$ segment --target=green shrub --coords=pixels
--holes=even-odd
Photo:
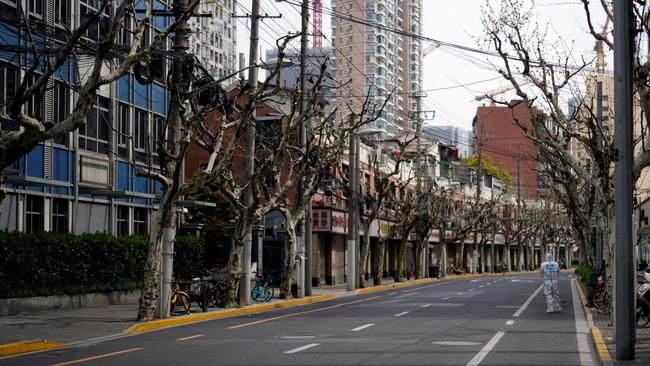
[[[31,234],[3,231],[0,235],[0,281],[0,298],[66,295],[85,293],[133,290],[140,289],[148,248],[149,236],[118,236],[102,233],[76,235],[47,232]],[[175,249],[175,269],[177,273],[190,274],[204,262],[203,254],[204,242],[200,239],[189,237],[178,237]]]

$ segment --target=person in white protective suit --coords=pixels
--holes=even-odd
[[[540,269],[540,273],[544,280],[544,293],[546,297],[547,309],[547,313],[553,313],[561,311],[560,305],[559,288],[558,280],[560,272],[558,263],[552,260],[552,253],[548,253],[546,257],[546,261],[541,264]]]

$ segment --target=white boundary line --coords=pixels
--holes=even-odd
[[[504,330],[496,333],[493,337],[484,347],[466,366],[475,366],[479,365],[482,360],[487,356],[492,349],[503,336],[505,334]]]
[[[535,296],[540,292],[543,287],[543,283],[527,300],[519,309],[514,315],[513,313],[513,317],[519,317],[519,316],[527,307]]]
[[[376,324],[367,324],[353,329],[350,331],[359,331],[364,329],[375,325]]]
[[[321,344],[317,343],[312,343],[314,344],[310,344],[284,352],[286,354],[291,354],[299,352],[319,345]]]

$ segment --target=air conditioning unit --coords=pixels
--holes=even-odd
[[[460,182],[452,182],[450,185],[450,189],[454,191],[459,191],[461,186]]]

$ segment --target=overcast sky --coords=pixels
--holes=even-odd
[[[482,104],[473,99],[477,96],[508,84],[497,74],[494,68],[499,62],[498,58],[479,53],[460,50],[457,46],[481,49],[475,37],[483,34],[482,17],[482,10],[485,0],[450,1],[446,0],[423,0],[424,11],[422,37],[440,41],[450,45],[439,48],[424,58],[423,89],[427,97],[423,102],[423,109],[436,111],[435,119],[426,124],[439,125],[452,125],[469,129],[477,107]],[[575,40],[575,57],[583,56],[589,60],[595,57],[593,38],[587,34],[584,10],[579,0],[537,0],[535,7],[535,15],[540,26],[549,24],[548,33],[549,42],[562,37],[566,44]],[[267,49],[275,48],[275,40],[288,32],[296,32],[300,26],[300,0],[277,2],[273,0],[261,0],[261,14],[276,15],[282,14],[282,19],[264,19],[260,26],[260,44],[262,51],[261,58]],[[241,19],[238,24],[238,52],[249,54],[249,20]],[[330,0],[323,0],[323,30],[326,35],[330,34]],[[242,0],[237,11],[239,15],[249,13],[251,8],[251,0]],[[604,16],[595,21],[597,27],[602,27]],[[499,1],[489,0],[494,7],[498,7]],[[324,47],[331,44],[327,38],[323,43]],[[513,94],[503,93],[503,97],[507,98]],[[431,43],[424,42],[423,48]],[[300,48],[297,42],[295,47]]]

